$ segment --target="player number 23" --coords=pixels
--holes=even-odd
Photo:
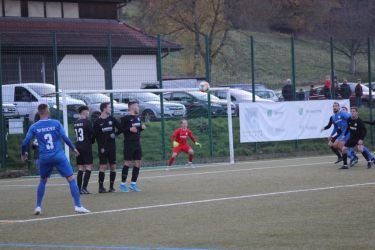
[[[51,134],[46,134],[45,133],[44,138],[47,142],[46,145],[47,150],[51,150],[55,148],[54,147],[52,136]]]

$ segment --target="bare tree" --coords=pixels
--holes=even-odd
[[[357,70],[357,62],[358,56],[367,52],[367,37],[371,37],[374,30],[374,17],[372,13],[374,11],[375,3],[370,0],[360,0],[356,1],[348,0],[342,0],[339,7],[331,9],[328,16],[325,21],[316,24],[315,28],[312,34],[318,37],[326,39],[333,36],[335,43],[335,50],[348,58],[350,62],[349,69],[352,74],[356,74]]]

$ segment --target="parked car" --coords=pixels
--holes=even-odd
[[[141,117],[143,121],[150,121],[154,120],[161,119],[161,107],[160,96],[152,93],[114,93],[114,99],[118,101],[123,103],[127,103],[131,100],[134,100],[138,102],[140,107],[140,111]],[[174,103],[166,101],[163,102],[164,110],[164,118],[180,118],[185,117],[186,113],[186,109],[184,105],[178,103]]]
[[[269,89],[263,84],[258,83],[256,84],[255,85],[255,94],[264,99],[269,99],[273,101],[279,101],[279,98],[273,90]],[[220,87],[228,87],[230,88],[244,90],[251,93],[253,92],[252,88],[252,84],[227,84],[229,85],[224,85]]]
[[[11,103],[3,103],[2,106],[2,113],[4,117],[4,118],[9,119],[19,117],[19,113],[15,105]]]
[[[100,104],[104,102],[110,102],[110,97],[106,95],[99,93],[86,93],[84,94],[71,94],[72,97],[83,101],[89,108],[91,116],[91,119],[95,120],[99,117],[101,113],[100,108]],[[124,116],[128,114],[128,106],[124,104],[116,102],[114,99],[113,104],[113,116],[117,119],[119,119]]]
[[[370,89],[366,86],[363,84],[361,84],[363,92],[362,99],[363,104],[369,104],[369,93]],[[350,82],[352,83],[348,83],[350,87],[352,94],[350,103],[354,105],[355,103],[355,88],[357,84],[358,83]],[[375,96],[373,92],[372,94],[372,100],[373,106],[375,103]]]
[[[240,114],[239,113],[239,103],[249,102],[253,102],[253,97],[252,93],[249,92],[244,90],[238,89],[232,89],[230,92],[231,97],[231,101],[236,105],[236,115]],[[220,99],[225,100],[226,100],[227,96],[227,91],[221,90],[217,90],[210,92],[214,95]],[[264,99],[256,95],[255,96],[255,101],[258,102],[274,102],[274,101],[266,99]]]
[[[165,93],[164,96],[165,99],[171,102],[183,104],[186,108],[188,117],[206,116],[208,113],[208,94],[197,91],[188,92],[184,92],[175,92]],[[227,116],[227,104],[226,100],[222,100],[215,96],[211,94],[210,96],[211,102],[211,114],[214,116]],[[231,112],[234,116],[236,111],[236,106],[231,102]]]
[[[51,84],[41,83],[24,83],[20,84],[7,84],[2,86],[3,96],[3,101],[5,102],[14,104],[17,108],[20,116],[29,115],[30,121],[34,121],[35,114],[37,113],[37,109],[38,105],[43,103],[48,104],[51,108],[52,114],[57,105],[56,104],[56,99],[55,86]],[[82,105],[84,105],[84,102],[80,100],[74,99],[69,96],[67,96],[66,100],[67,104],[68,116],[70,119],[78,117],[78,108]],[[60,107],[62,107],[62,99],[60,96],[59,101]]]

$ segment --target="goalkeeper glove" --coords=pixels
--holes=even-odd
[[[198,142],[195,142],[195,145],[200,147],[201,149],[202,145]]]
[[[180,144],[176,141],[173,141],[173,147],[178,147],[179,145]]]

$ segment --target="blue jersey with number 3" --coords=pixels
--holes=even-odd
[[[46,159],[55,155],[59,153],[64,153],[63,148],[61,142],[61,137],[69,147],[74,150],[74,146],[67,136],[60,122],[56,120],[50,119],[40,120],[32,125],[29,129],[25,139],[22,144],[22,154],[26,153],[27,146],[32,138],[35,137],[37,140],[39,147],[39,153],[41,159]]]

